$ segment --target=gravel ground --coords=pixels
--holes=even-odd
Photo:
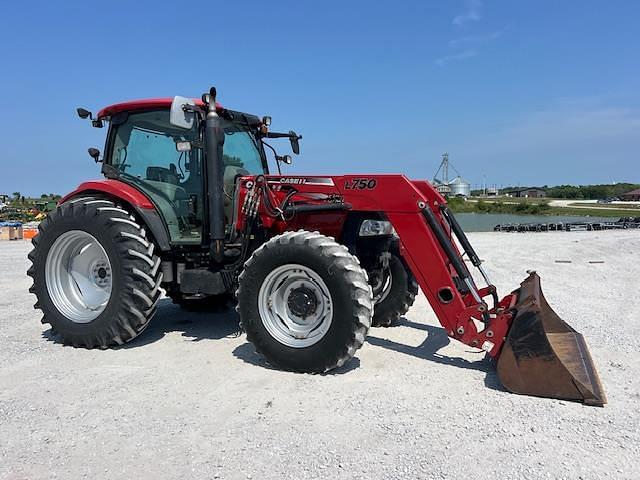
[[[640,275],[640,231],[519,234],[478,233],[469,235],[501,293],[515,288],[531,267],[539,272],[547,300],[565,320],[586,336],[610,403],[603,408],[587,407],[575,403],[519,396],[503,391],[490,364],[479,354],[447,338],[422,295],[399,327],[372,330],[368,341],[349,364],[333,374],[315,376],[282,372],[269,368],[236,331],[237,320],[232,310],[206,314],[186,313],[164,299],[155,320],[141,338],[122,348],[104,351],[75,349],[57,344],[32,308],[34,297],[28,293],[27,242],[0,242],[0,479],[68,478],[208,478],[253,479],[516,478],[640,478],[640,435],[640,306],[637,292]]]

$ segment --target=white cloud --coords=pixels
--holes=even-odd
[[[452,61],[457,61],[466,59],[474,57],[477,55],[477,51],[469,49],[459,53],[445,56],[439,58],[435,60],[435,63],[440,66],[442,66]]]
[[[448,42],[449,47],[454,48],[471,45],[475,45],[488,42],[496,39],[500,37],[503,33],[505,29],[501,29],[487,34],[461,37],[453,39]]]
[[[539,184],[550,183],[594,183],[609,181],[612,174],[630,181],[638,181],[638,171],[635,167],[640,149],[640,109],[613,103],[602,97],[579,99],[562,99],[542,109],[523,114],[511,120],[510,124],[487,132],[488,127],[478,124],[474,135],[469,135],[462,141],[447,147],[461,158],[474,158],[474,164],[469,166],[467,176],[475,179],[485,174],[494,181],[505,183]]]
[[[466,4],[466,8],[465,12],[461,14],[454,17],[452,23],[457,26],[461,26],[466,23],[472,21],[479,21],[482,17],[481,13],[482,5],[482,0],[467,0]]]
[[[549,147],[561,147],[582,142],[586,144],[613,138],[628,138],[635,137],[640,130],[640,112],[629,108],[621,107],[589,105],[582,102],[572,102],[552,108],[532,113],[518,123],[489,136],[490,142],[503,150],[520,149],[534,147],[538,148],[542,145]]]

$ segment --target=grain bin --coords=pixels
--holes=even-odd
[[[469,182],[464,179],[460,176],[456,176],[449,184],[451,191],[451,196],[461,196],[466,197],[470,196],[471,192],[471,186]]]

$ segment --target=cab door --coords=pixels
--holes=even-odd
[[[116,170],[119,178],[141,190],[153,201],[163,218],[172,244],[198,244],[202,242],[204,212],[203,179],[203,160],[202,149],[194,147],[201,141],[196,123],[191,130],[177,129],[169,124],[169,110],[154,110],[119,114],[112,119],[112,142],[108,161]],[[193,146],[189,151],[178,151],[177,143],[190,142]]]

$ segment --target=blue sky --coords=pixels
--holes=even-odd
[[[53,2],[3,2],[0,24],[0,52],[3,66],[0,78],[0,193],[66,192],[85,179],[99,177],[99,170],[86,153],[87,146],[102,147],[105,130],[94,129],[74,115],[77,105],[96,111],[102,106],[127,99],[173,95],[198,96],[214,84],[225,107],[273,116],[273,129],[295,129],[304,136],[301,153],[287,173],[320,173],[401,172],[415,178],[432,178],[443,152],[447,150],[455,167],[474,184],[527,185],[640,181],[640,36],[638,28],[640,1],[462,0],[373,2],[329,1],[218,2],[66,1],[64,9]]]

